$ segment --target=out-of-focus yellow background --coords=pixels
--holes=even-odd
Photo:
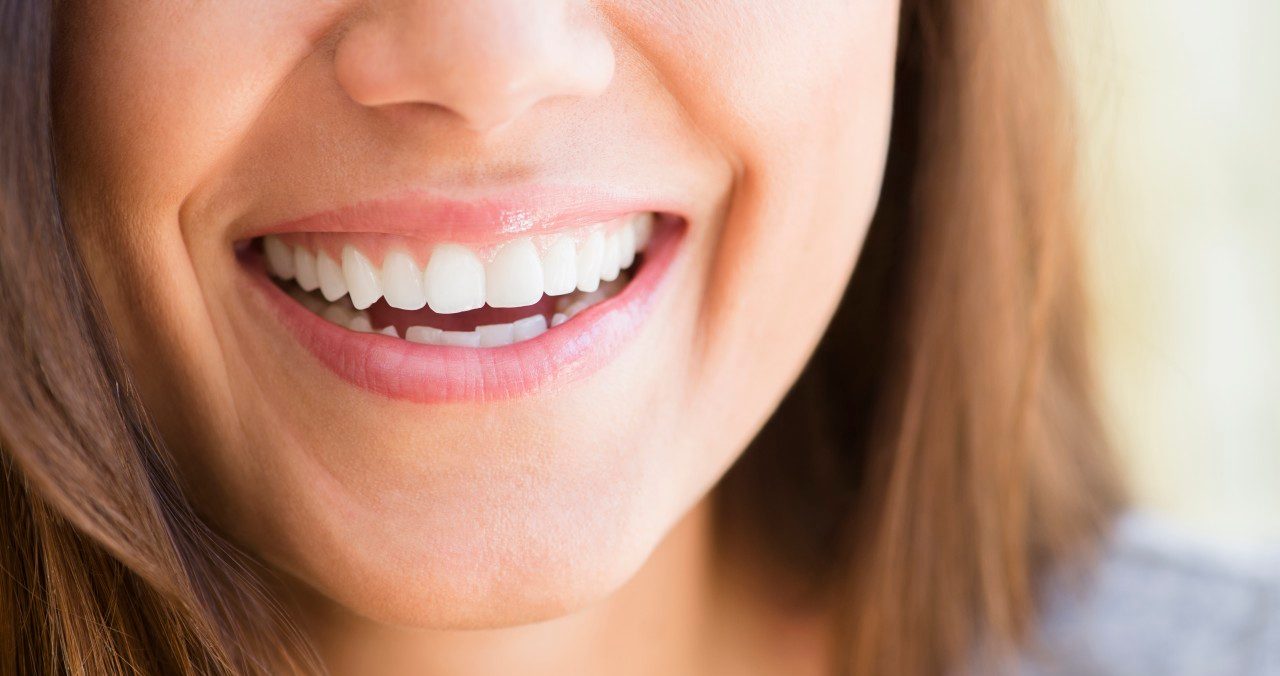
[[[1244,543],[1280,538],[1280,0],[1162,0],[1059,0],[1061,35],[1078,96],[1084,194],[1099,364],[1108,424],[1129,471],[1137,503],[1207,537]]]

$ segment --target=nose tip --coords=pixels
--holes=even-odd
[[[403,0],[383,3],[346,28],[337,45],[334,60],[335,78],[351,99],[366,107],[379,108],[404,104],[429,104],[452,112],[473,130],[484,132],[505,126],[544,100],[560,97],[590,98],[600,95],[610,84],[614,70],[613,46],[602,30],[600,17],[591,16],[585,5],[524,0]]]

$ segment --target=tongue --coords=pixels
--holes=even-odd
[[[450,331],[470,331],[478,326],[509,323],[540,313],[550,321],[558,298],[544,295],[536,304],[514,308],[493,308],[486,305],[477,309],[458,313],[446,314],[437,313],[426,307],[419,310],[403,310],[392,307],[381,298],[366,310],[374,329],[380,329],[393,324],[402,337],[410,326],[425,326]]]

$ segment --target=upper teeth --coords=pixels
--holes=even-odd
[[[565,234],[545,238],[540,251],[530,236],[511,240],[496,248],[486,263],[472,248],[451,242],[436,244],[423,266],[405,249],[392,249],[377,266],[366,254],[350,244],[342,248],[338,261],[323,249],[315,253],[302,246],[292,246],[276,236],[264,237],[264,250],[269,272],[280,279],[295,279],[298,285],[309,292],[319,288],[326,299],[333,302],[348,294],[354,308],[365,309],[383,297],[391,307],[413,311],[428,305],[436,313],[456,313],[478,308],[485,304],[495,307],[520,307],[536,303],[543,295],[562,295],[578,290],[594,292],[602,280],[611,281],[633,263],[636,252],[645,249],[652,229],[652,214],[636,214],[606,232],[603,224],[591,227],[578,238]]]

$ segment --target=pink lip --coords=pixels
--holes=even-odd
[[[392,398],[422,403],[457,401],[484,401],[519,396],[586,376],[607,363],[635,335],[651,309],[678,249],[687,224],[679,217],[663,216],[636,275],[618,295],[590,308],[536,338],[498,348],[470,348],[416,344],[403,339],[348,330],[313,314],[270,281],[256,256],[246,277],[267,314],[274,314],[308,351],[335,374],[357,387]]]
[[[635,212],[658,212],[681,213],[680,205],[671,200],[635,197],[612,191],[574,187],[532,186],[474,200],[462,200],[417,191],[386,198],[370,200],[250,229],[243,235],[246,239],[263,235],[308,232],[380,233],[477,245],[489,244],[510,238],[513,234],[547,232],[606,221]]]

